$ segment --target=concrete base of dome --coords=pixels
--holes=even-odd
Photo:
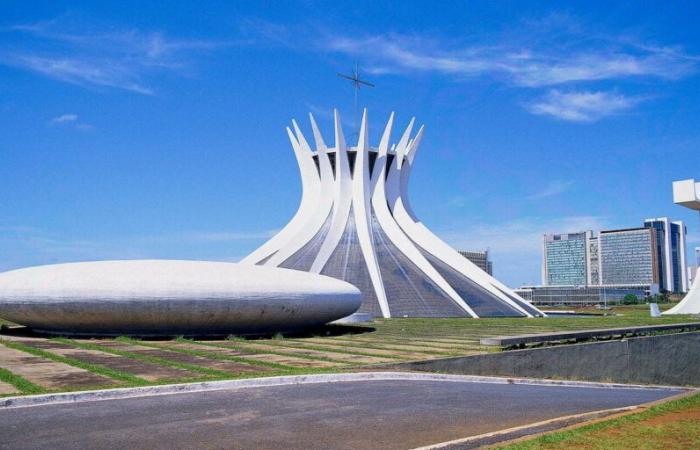
[[[322,325],[355,312],[361,304],[361,294],[354,286],[342,281],[319,275],[291,270],[217,262],[148,260],[144,261],[109,261],[52,265],[16,270],[0,274],[0,317],[31,328],[36,331],[64,335],[137,335],[142,336],[171,335],[221,335],[293,330]]]

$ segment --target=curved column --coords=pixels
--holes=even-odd
[[[315,166],[310,149],[303,147],[288,126],[286,129],[298,163],[302,181],[302,197],[299,208],[288,224],[280,231],[260,247],[243,259],[239,263],[253,265],[258,263],[278,251],[284,246],[295,236],[308,220],[317,208],[321,191],[321,180]]]
[[[374,171],[377,177],[376,183],[372,197],[372,205],[378,221],[382,229],[394,245],[407,257],[430,279],[441,289],[461,308],[474,318],[479,316],[472,310],[460,296],[426,259],[415,246],[395,221],[387,204],[389,192],[398,192],[400,187],[400,171],[414,120],[413,118],[396,147],[396,155],[389,169],[389,173],[385,180],[384,176],[387,159],[389,135],[391,131],[389,127],[385,130],[385,134],[382,138]]]
[[[391,317],[388,303],[377,259],[372,235],[370,231],[371,216],[370,189],[368,129],[367,120],[367,110],[364,109],[357,147],[352,186],[353,190],[353,210],[355,218],[356,229],[360,246],[383,317],[387,318]]]
[[[501,291],[512,292],[509,288],[499,282],[460,254],[430,231],[416,216],[411,207],[407,192],[408,183],[416,154],[423,136],[424,128],[422,126],[407,151],[403,167],[401,171],[398,187],[388,192],[387,199],[394,217],[404,231],[414,242],[434,256],[477,283],[485,289],[515,309],[528,317],[534,317],[528,311]],[[517,297],[516,293],[512,293],[513,297]]]
[[[334,116],[335,138],[336,143],[335,152],[335,159],[336,171],[333,204],[332,220],[329,231],[310,269],[311,273],[320,273],[340,241],[346,227],[352,202],[352,183],[346,146],[338,112],[334,109]]]
[[[264,265],[278,266],[294,254],[313,238],[321,228],[331,212],[333,201],[332,191],[333,183],[333,176],[325,145],[321,142],[322,147],[317,147],[317,155],[320,169],[316,169],[311,149],[297,123],[293,120],[293,125],[298,138],[299,146],[309,158],[311,165],[310,169],[320,177],[319,188],[319,193],[314,199],[314,204],[306,213],[299,226],[282,245],[279,250]]]

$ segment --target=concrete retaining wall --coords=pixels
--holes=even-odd
[[[526,377],[628,383],[694,386],[700,386],[700,332],[643,337],[614,341],[567,345],[510,351],[481,355],[397,364],[391,367],[403,369],[458,374]]]

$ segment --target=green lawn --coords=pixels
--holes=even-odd
[[[651,318],[646,305],[616,307],[605,311],[593,309],[585,311],[599,314],[593,317],[505,318],[468,319],[464,318],[431,319],[425,318],[397,319],[378,319],[370,323],[353,326],[327,326],[302,333],[249,337],[232,337],[228,340],[211,341],[176,338],[169,340],[145,340],[117,338],[123,342],[149,348],[161,348],[212,360],[242,362],[261,369],[252,373],[229,373],[207,367],[179,362],[176,357],[155,357],[107,347],[88,339],[66,339],[53,337],[55,341],[78,348],[103,352],[119,357],[139,360],[160,366],[178,367],[194,372],[202,379],[228,379],[245,377],[336,372],[357,369],[370,365],[467,355],[496,351],[501,349],[480,345],[480,339],[489,336],[527,334],[560,331],[675,323],[697,321],[698,317],[686,316]],[[96,364],[82,362],[77,359],[34,348],[20,343],[2,342],[6,346],[111,378],[120,385],[129,386],[160,384]],[[36,386],[12,373],[12,367],[4,367],[0,379],[16,386],[22,394],[37,392]],[[239,354],[221,353],[224,349],[235,350]],[[190,344],[188,348],[181,347],[183,343]],[[38,336],[39,341],[47,338]]]
[[[496,448],[506,450],[596,449],[623,449],[662,449],[666,450],[679,449],[700,449],[700,393],[691,396],[653,406],[646,411],[599,422],[568,430],[547,434],[533,439]]]

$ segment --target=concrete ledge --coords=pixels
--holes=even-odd
[[[649,386],[624,384],[513,378],[465,375],[456,375],[412,372],[383,371],[379,372],[367,372],[309,375],[285,376],[177,384],[146,387],[125,388],[12,397],[0,398],[0,408],[15,408],[67,403],[122,399],[127,398],[197,392],[276,386],[322,383],[343,382],[399,380],[420,381],[468,382],[502,384],[517,384],[614,389],[686,389],[673,386]]]
[[[580,340],[592,339],[600,337],[623,336],[630,336],[667,331],[693,331],[700,330],[700,322],[695,322],[691,323],[687,323],[660,325],[630,327],[606,329],[597,329],[568,332],[560,332],[537,334],[527,334],[511,336],[501,336],[482,338],[480,341],[481,345],[509,347],[537,343],[543,343],[575,339]]]
[[[486,354],[392,364],[392,369],[488,376],[525,377],[624,383],[641,383],[700,387],[700,332],[682,333],[639,337],[629,339],[543,347]]]

